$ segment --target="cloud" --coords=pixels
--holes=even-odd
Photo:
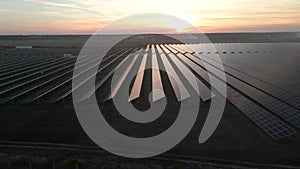
[[[54,0],[23,0],[26,2],[32,2],[39,3],[45,5],[57,7],[73,9],[91,13],[94,14],[110,14],[112,13],[107,10],[101,9],[94,9],[90,7],[92,6],[82,3],[81,3],[77,1],[67,0],[68,1]]]

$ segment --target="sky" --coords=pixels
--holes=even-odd
[[[119,19],[133,15],[147,13],[158,13],[171,15],[187,21],[204,32],[277,32],[300,31],[300,0],[0,0],[0,34],[4,35],[15,34],[90,34],[103,27]],[[160,29],[159,25],[152,29]],[[175,28],[175,32],[180,30]],[[122,29],[126,30],[126,26]]]

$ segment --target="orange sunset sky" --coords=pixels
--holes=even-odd
[[[159,13],[171,15],[178,17],[187,21],[205,32],[277,32],[300,31],[300,0],[205,0],[0,0],[0,34],[4,35],[13,34],[88,34],[93,33],[98,29],[120,18],[132,15],[144,13]]]

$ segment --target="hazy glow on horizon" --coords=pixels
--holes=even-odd
[[[300,31],[300,0],[199,0],[126,0],[106,0],[63,0],[11,0],[9,1],[0,1],[0,34],[88,34],[93,33],[98,29],[120,18],[132,15],[144,13],[159,13],[173,15],[189,22],[204,32],[254,32],[291,31]],[[176,28],[175,32],[180,32],[186,29],[178,25],[174,25]],[[152,29],[163,29],[163,26],[154,28]],[[127,28],[124,28],[125,33]]]

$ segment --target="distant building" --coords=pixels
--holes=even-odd
[[[32,49],[34,47],[30,46],[15,46],[16,49]]]

